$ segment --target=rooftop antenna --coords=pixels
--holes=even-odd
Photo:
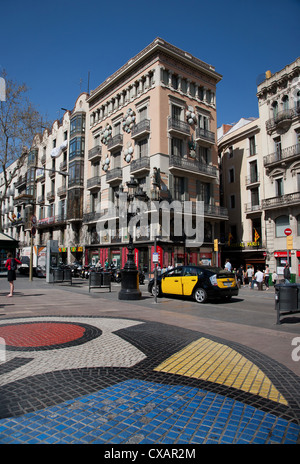
[[[88,84],[87,91],[88,95],[89,93],[90,89],[89,91],[90,83],[90,71],[88,71]]]

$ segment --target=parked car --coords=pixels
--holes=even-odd
[[[204,303],[209,299],[220,298],[229,299],[233,296],[237,296],[239,292],[234,274],[217,267],[205,266],[195,266],[189,265],[187,266],[179,266],[163,273],[157,277],[157,296],[171,295],[193,297],[197,303]],[[154,279],[150,279],[148,286],[148,290],[154,297],[155,293],[155,284]]]

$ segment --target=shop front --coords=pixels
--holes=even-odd
[[[77,262],[82,263],[83,257],[83,247],[81,246],[73,246],[75,247],[70,247],[70,263],[75,262]]]

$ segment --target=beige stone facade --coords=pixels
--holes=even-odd
[[[204,242],[200,248],[186,247],[183,233],[180,237],[172,235],[172,224],[168,236],[164,235],[158,243],[160,266],[181,263],[215,262],[213,243],[215,238],[219,238],[221,223],[228,219],[227,210],[220,205],[220,191],[217,144],[216,87],[222,76],[210,65],[158,38],[108,78],[88,95],[83,93],[78,97],[73,110],[65,112],[61,120],[54,122],[51,128],[36,136],[28,155],[28,161],[14,183],[14,213],[16,220],[12,223],[5,218],[5,231],[20,241],[20,248],[30,244],[31,218],[34,213],[37,220],[34,244],[44,246],[49,239],[58,240],[62,262],[69,263],[77,260],[84,263],[104,262],[106,258],[122,267],[125,262],[129,235],[126,227],[119,228],[118,193],[128,191],[127,182],[134,178],[138,185],[146,194],[151,208],[151,201],[179,201],[204,202]],[[150,269],[155,235],[161,235],[161,223],[155,231],[150,220],[145,231],[138,224],[134,231],[136,263]],[[108,211],[110,204],[116,205],[116,228],[99,237],[99,217]]]

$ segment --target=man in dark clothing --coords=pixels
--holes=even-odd
[[[291,276],[290,272],[289,265],[287,262],[286,265],[284,269],[284,275],[285,283],[289,283],[290,281]]]

